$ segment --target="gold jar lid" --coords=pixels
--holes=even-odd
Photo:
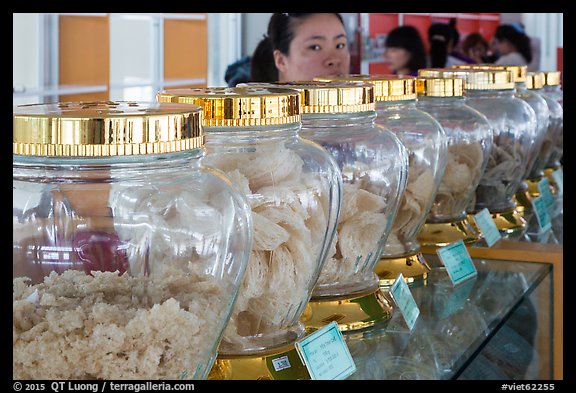
[[[448,77],[465,78],[464,90],[497,90],[502,89],[507,90],[516,88],[511,71],[501,70],[493,70],[442,68],[423,68],[418,71],[418,77],[427,77],[444,78]]]
[[[544,71],[545,81],[545,85],[550,86],[560,85],[561,77],[561,72],[559,71]]]
[[[13,154],[33,156],[74,157],[94,157],[157,154],[181,151],[202,147],[204,143],[204,135],[202,127],[202,108],[196,106],[150,102],[94,101],[92,102],[66,102],[15,106],[13,110]]]
[[[445,97],[460,97],[464,95],[464,84],[465,80],[464,78],[448,77],[444,78],[422,77],[418,77],[416,80],[416,91],[418,96]]]
[[[376,101],[399,101],[416,99],[415,77],[409,76],[402,76],[382,74],[350,74],[331,77],[321,77],[315,78],[315,80],[324,81],[366,82],[374,85],[374,95]]]
[[[522,82],[526,82],[527,74],[527,66],[513,65],[507,65],[485,64],[459,64],[451,66],[454,68],[461,69],[469,69],[492,70],[506,70],[512,72],[513,76],[513,80],[515,83]]]
[[[264,83],[254,82],[241,84],[236,86],[267,87],[278,87],[296,90],[300,92],[301,114],[350,113],[368,111],[375,111],[375,106],[374,85],[369,83],[360,82],[330,81],[324,81],[314,80],[312,81],[302,81],[280,82]]]
[[[160,102],[173,102],[200,105],[203,109],[203,126],[235,127],[280,125],[301,122],[299,92],[291,89],[268,87],[219,87],[197,88],[183,88],[166,90],[157,94],[156,99]]]
[[[545,76],[544,72],[538,71],[534,71],[536,72],[527,72],[526,87],[528,89],[542,89],[545,83]]]

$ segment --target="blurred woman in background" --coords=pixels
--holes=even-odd
[[[471,59],[478,64],[488,62],[486,57],[489,49],[489,42],[479,33],[475,32],[467,35],[462,44],[462,50],[464,54]]]
[[[514,24],[504,24],[497,28],[493,38],[493,45],[499,57],[494,63],[498,65],[514,65],[521,66],[530,64],[532,60],[532,51],[530,43],[530,39],[523,31],[521,27]]]
[[[408,25],[403,25],[392,30],[388,35],[385,42],[385,51],[384,55],[390,68],[394,74],[401,75],[408,75],[417,76],[418,69],[427,67],[426,54],[423,40],[418,31],[415,27]]]
[[[456,28],[456,19],[452,18],[448,24],[444,23],[433,23],[428,30],[428,38],[430,46],[429,62],[430,67],[437,68],[449,67],[459,64],[470,64],[475,62],[472,59],[457,51],[456,48],[459,43],[460,35]]]

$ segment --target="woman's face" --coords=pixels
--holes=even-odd
[[[395,72],[400,72],[407,68],[407,65],[410,59],[410,54],[407,50],[403,48],[393,47],[388,47],[385,51],[385,57],[391,70]]]
[[[345,28],[336,15],[327,13],[319,13],[308,17],[295,26],[295,33],[289,49],[289,54],[285,55],[276,50],[274,54],[275,62],[279,72],[279,82],[285,82],[303,80],[312,80],[316,77],[323,77],[348,74],[350,69],[350,56]]]
[[[468,49],[467,55],[478,63],[482,62],[484,57],[487,53],[487,49],[483,44],[479,43]]]
[[[515,51],[515,49],[513,45],[508,40],[504,39],[500,40],[496,38],[494,38],[493,43],[494,49],[501,55],[505,55]]]

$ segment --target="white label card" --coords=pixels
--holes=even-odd
[[[404,319],[410,330],[412,330],[420,313],[420,311],[416,303],[408,285],[400,272],[398,276],[391,287],[390,292]]]

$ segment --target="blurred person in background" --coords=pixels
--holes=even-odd
[[[488,62],[487,57],[488,52],[489,48],[489,44],[487,40],[479,33],[475,32],[467,35],[462,44],[462,50],[464,54],[471,59],[478,64]]]
[[[493,38],[493,46],[498,56],[497,60],[494,61],[494,64],[501,65],[507,65],[526,66],[532,62],[532,52],[530,38],[525,34],[521,25],[516,23],[513,24],[505,24],[498,26]]]
[[[251,82],[287,82],[301,80],[312,80],[316,77],[341,75],[350,73],[350,54],[347,35],[344,22],[340,14],[336,13],[274,13],[271,17],[268,24],[267,33],[258,44],[251,58],[250,72]]]
[[[418,70],[427,67],[426,54],[424,43],[420,34],[415,27],[408,25],[404,25],[396,28],[391,31],[386,38],[384,55],[390,68],[394,74],[401,75],[408,75],[417,76]]]
[[[456,27],[456,19],[452,18],[448,24],[444,23],[433,23],[428,30],[428,39],[430,46],[429,61],[430,67],[437,68],[449,67],[459,64],[471,64],[475,61],[456,50],[459,43],[460,35]]]

